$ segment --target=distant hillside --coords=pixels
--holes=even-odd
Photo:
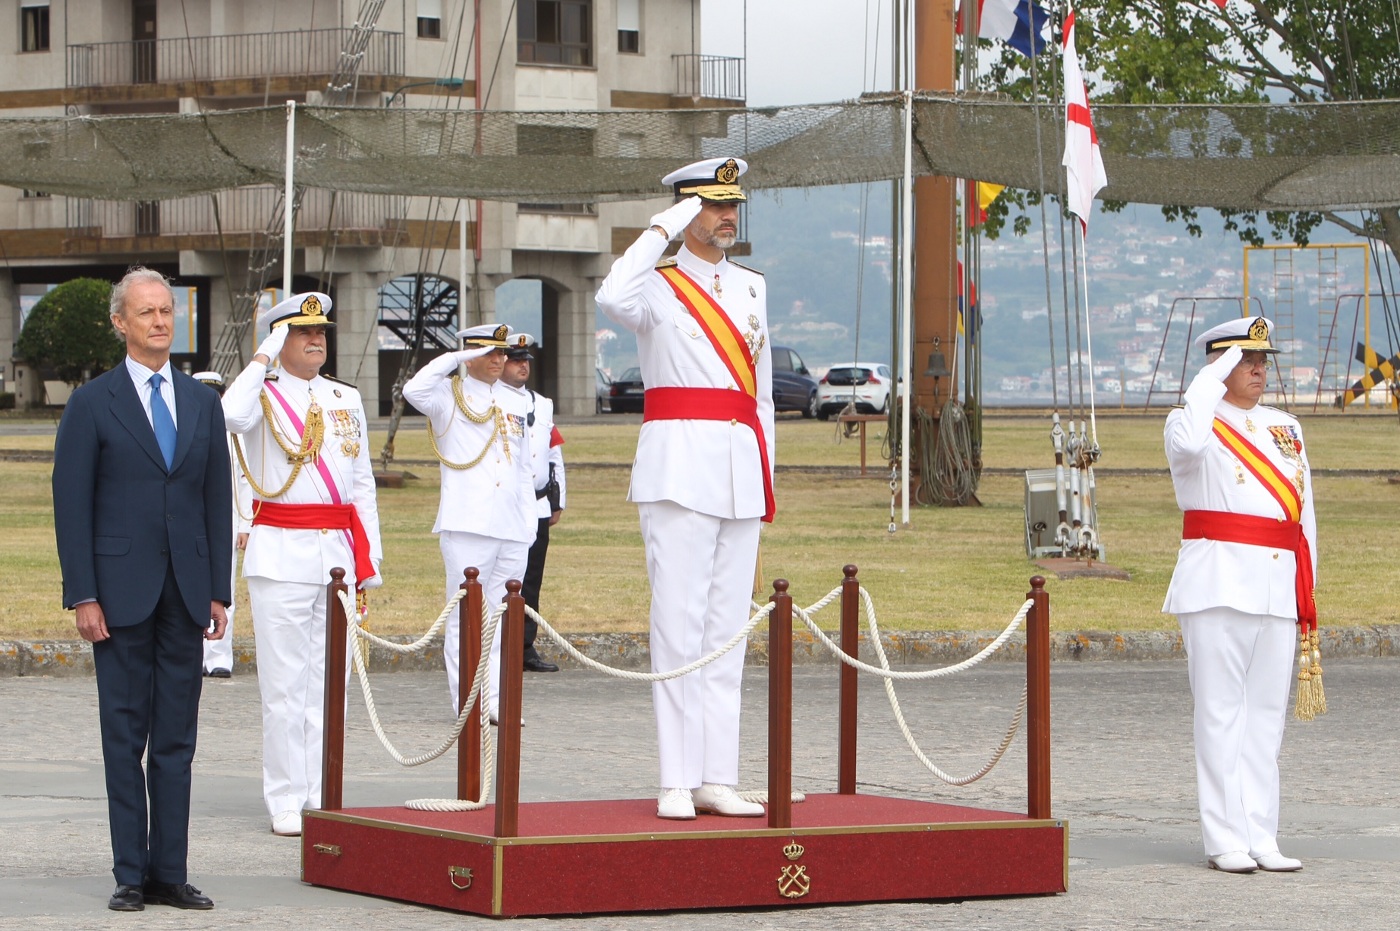
[[[1139,396],[1161,357],[1156,391],[1173,390],[1183,371],[1186,325],[1193,298],[1197,309],[1195,332],[1238,313],[1244,285],[1244,246],[1233,234],[1224,234],[1214,213],[1203,217],[1204,236],[1192,239],[1182,225],[1167,223],[1156,206],[1131,205],[1119,214],[1097,213],[1091,220],[1087,252],[1090,325],[1073,315],[1066,324],[1058,223],[1049,238],[1050,294],[1047,302],[1045,255],[1036,212],[1029,235],[982,242],[983,392],[988,403],[1050,397],[1051,343],[1064,397],[1066,336],[1083,344],[1090,335],[1100,403],[1117,403],[1120,389]],[[854,359],[882,361],[892,357],[891,201],[889,184],[869,185],[866,211],[863,286],[858,300],[862,187],[853,186],[756,193],[747,205],[746,234],[754,253],[741,261],[765,273],[768,284],[770,325],[775,343],[795,347],[814,370]],[[1299,393],[1311,394],[1323,352],[1335,377],[1345,378],[1358,299],[1344,300],[1326,347],[1336,296],[1362,291],[1362,249],[1327,252],[1252,252],[1249,283],[1258,308],[1287,329],[1291,296],[1293,356],[1284,365],[1298,371]],[[603,344],[604,362],[615,371],[635,363],[635,344],[627,333]],[[1373,281],[1372,338],[1378,349],[1390,354],[1377,285]],[[1334,228],[1322,227],[1317,241],[1357,243]],[[1176,301],[1170,340],[1163,347],[1163,334]],[[598,329],[618,331],[599,313]],[[1188,378],[1197,366],[1193,359],[1185,368]]]

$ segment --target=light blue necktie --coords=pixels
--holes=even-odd
[[[151,388],[150,406],[154,433],[168,469],[172,466],[177,440],[177,431],[172,415],[160,391],[163,380],[161,374],[157,373],[152,375],[149,381]]]

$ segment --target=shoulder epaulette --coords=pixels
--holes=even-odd
[[[329,381],[344,385],[353,389],[358,390],[354,384],[348,382],[333,376],[323,374],[322,377]]]
[[[760,277],[764,276],[764,272],[738,262],[736,262],[731,259],[730,264],[760,276]]]
[[[657,269],[672,267],[677,264],[677,260],[675,256],[663,257],[653,266]]]
[[[265,372],[264,381],[277,381],[279,377],[278,372],[274,371],[270,371],[266,373]]]
[[[1170,407],[1175,410],[1184,410],[1186,405],[1182,404],[1174,404]]]

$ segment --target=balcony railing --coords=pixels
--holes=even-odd
[[[67,197],[66,220],[70,235],[112,237],[264,233],[282,195],[281,188],[256,186],[216,193],[219,206],[217,220],[212,199],[207,195],[151,202],[121,202]],[[381,230],[388,218],[402,212],[401,199],[385,195],[342,192],[337,194],[321,189],[306,189],[297,215],[296,228],[303,231]]]
[[[356,30],[335,28],[327,29],[68,45],[68,87],[89,87],[183,81],[335,74],[344,49]],[[403,34],[375,31],[369,35],[358,74],[402,76],[404,49]]]
[[[676,96],[738,100],[745,100],[745,60],[741,58],[692,54],[672,55],[676,78]]]

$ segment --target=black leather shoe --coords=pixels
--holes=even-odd
[[[559,671],[559,666],[555,664],[545,661],[537,656],[532,656],[524,659],[523,667],[526,671],[539,672],[543,673],[548,672],[555,672]]]
[[[161,904],[183,909],[209,910],[215,905],[210,898],[202,894],[200,890],[188,883],[175,884],[147,881],[143,888],[145,904]]]
[[[204,672],[205,677],[225,679],[231,678],[231,670],[227,669],[218,668]]]
[[[118,884],[114,892],[109,899],[108,909],[118,911],[140,911],[144,909],[144,900],[142,888],[134,885]]]

